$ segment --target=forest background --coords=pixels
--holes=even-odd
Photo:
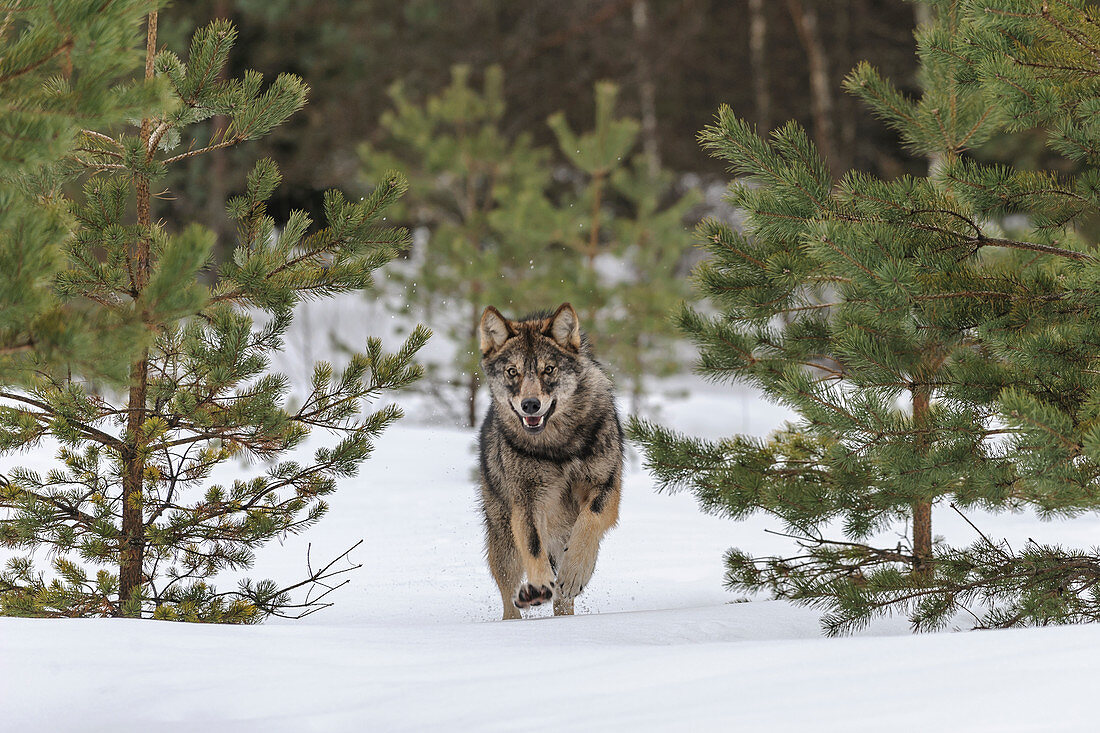
[[[473,427],[481,407],[472,332],[481,308],[491,302],[515,316],[568,299],[575,301],[590,332],[604,334],[598,349],[618,383],[628,411],[647,414],[646,394],[668,387],[657,380],[689,372],[694,356],[674,346],[680,336],[667,315],[693,294],[688,275],[702,255],[691,229],[704,218],[739,219],[723,198],[729,177],[695,140],[723,103],[765,132],[793,119],[809,130],[835,177],[852,168],[886,179],[927,171],[927,161],[904,152],[897,136],[841,87],[844,76],[861,60],[867,60],[906,93],[919,94],[911,33],[929,8],[900,0],[805,1],[629,0],[542,2],[417,0],[405,3],[206,0],[166,7],[161,45],[182,50],[188,30],[220,17],[232,20],[241,33],[225,73],[231,79],[249,67],[271,78],[284,71],[299,75],[311,88],[309,105],[268,137],[244,148],[216,149],[168,181],[175,195],[160,204],[165,221],[200,222],[217,234],[216,257],[231,251],[234,231],[223,202],[242,190],[249,161],[260,155],[275,159],[284,177],[268,207],[278,226],[297,208],[318,219],[327,188],[365,196],[379,173],[394,167],[411,177],[411,188],[396,215],[422,250],[433,236],[431,263],[410,249],[408,266],[390,268],[396,291],[381,299],[404,311],[405,326],[427,318],[441,338],[422,355],[429,374],[417,387],[441,407],[434,420]],[[575,142],[586,134],[600,142],[597,84],[611,94],[609,117],[628,126],[620,149],[583,159]],[[1026,136],[988,146],[1004,162],[1042,163],[1042,140]],[[431,132],[420,142],[393,134],[412,126],[401,105],[418,115],[434,101],[449,103],[452,111],[438,111]],[[448,181],[470,151],[490,173],[456,185]],[[464,108],[453,121],[455,101],[482,103],[481,113]],[[493,177],[498,170],[525,166],[529,173]],[[214,136],[228,121],[216,116],[207,122]],[[488,153],[480,137],[490,132],[498,147]],[[326,336],[315,334],[312,349],[328,349]],[[437,142],[443,135],[456,142],[449,153]]]
[[[282,0],[201,0],[167,7],[162,40],[170,48],[183,49],[191,30],[219,17],[231,18],[241,33],[229,65],[230,77],[249,67],[269,76],[291,71],[312,87],[309,106],[268,138],[246,149],[225,151],[190,171],[189,196],[179,196],[180,220],[201,220],[224,234],[228,226],[221,200],[242,187],[246,168],[233,158],[274,157],[285,177],[272,209],[317,208],[326,188],[362,186],[356,147],[383,134],[380,117],[390,105],[386,89],[399,80],[413,98],[434,94],[447,85],[454,64],[468,64],[476,74],[495,64],[504,70],[504,131],[511,136],[529,132],[537,145],[553,145],[553,133],[544,121],[561,109],[575,130],[591,128],[594,83],[605,79],[621,86],[618,113],[642,121],[641,146],[667,169],[727,182],[721,164],[698,146],[696,136],[724,102],[765,130],[793,118],[810,130],[837,172],[855,168],[886,177],[924,170],[924,163],[901,151],[896,137],[841,88],[841,80],[861,60],[867,60],[906,92],[918,92],[912,34],[923,7],[899,0],[834,0],[829,2],[741,0],[571,0],[519,3],[496,0],[413,0],[403,3]]]

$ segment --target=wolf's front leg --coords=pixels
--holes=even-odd
[[[616,474],[608,484],[593,492],[593,496],[584,502],[583,507],[572,529],[557,576],[557,590],[563,599],[571,599],[580,594],[593,575],[600,542],[605,532],[617,523],[621,490],[619,478]]]
[[[517,589],[513,601],[517,608],[524,608],[541,605],[552,600],[554,596],[555,576],[549,558],[548,549],[543,539],[547,534],[545,524],[545,520],[540,516],[537,520],[533,511],[518,506],[513,509],[511,519],[511,527],[517,550],[521,558],[527,581]]]

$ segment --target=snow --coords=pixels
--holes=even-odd
[[[840,639],[768,639],[774,627],[796,634],[799,623],[773,602],[691,609],[607,614],[504,623],[364,624],[230,628],[124,621],[38,621],[14,619],[4,621],[4,718],[9,730],[79,731],[156,729],[162,731],[413,731],[443,728],[450,730],[689,730],[702,727],[756,731],[1042,731],[1095,730],[1092,703],[1100,629],[1092,627],[943,635]]]
[[[722,588],[722,554],[732,545],[763,554],[789,549],[789,541],[763,531],[782,528],[762,517],[736,523],[701,514],[690,496],[658,494],[635,454],[628,461],[620,525],[605,539],[594,579],[578,603],[576,617],[553,618],[547,608],[522,621],[500,622],[500,598],[485,566],[477,502],[474,432],[422,423],[429,418],[423,401],[410,405],[411,418],[388,430],[358,476],[343,483],[326,518],[307,534],[265,547],[250,577],[292,582],[302,577],[308,544],[315,565],[364,540],[351,557],[364,566],[331,597],[335,606],[300,621],[272,620],[259,627],[223,627],[126,620],[0,620],[0,730],[85,731],[254,731],[586,730],[903,731],[1095,731],[1092,693],[1099,679],[1100,626],[910,635],[904,619],[885,619],[855,638],[822,639],[817,612],[781,602],[738,597]],[[694,434],[768,433],[789,415],[744,391],[689,382],[687,399],[662,401],[660,420]],[[1100,530],[1097,516],[1047,523],[1021,514],[980,518],[983,529],[1016,543],[1028,538],[1088,547]],[[949,510],[937,509],[935,530],[959,545],[973,541],[973,530]],[[41,467],[52,459],[46,449],[4,458],[0,470],[17,464]],[[244,476],[256,468],[237,464],[230,469]]]

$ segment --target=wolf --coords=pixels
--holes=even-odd
[[[618,522],[623,464],[623,433],[615,406],[610,378],[593,358],[575,309],[567,302],[552,313],[538,313],[513,322],[491,305],[484,310],[479,327],[481,366],[492,399],[481,427],[479,443],[482,507],[484,515],[488,564],[501,593],[504,619],[520,618],[520,610],[552,601],[555,615],[572,615],[574,598],[584,590],[594,571],[600,540]]]

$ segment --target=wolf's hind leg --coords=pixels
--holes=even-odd
[[[553,603],[553,612],[555,616],[563,616],[574,615],[574,602],[573,598],[566,598],[560,595],[555,597]]]

